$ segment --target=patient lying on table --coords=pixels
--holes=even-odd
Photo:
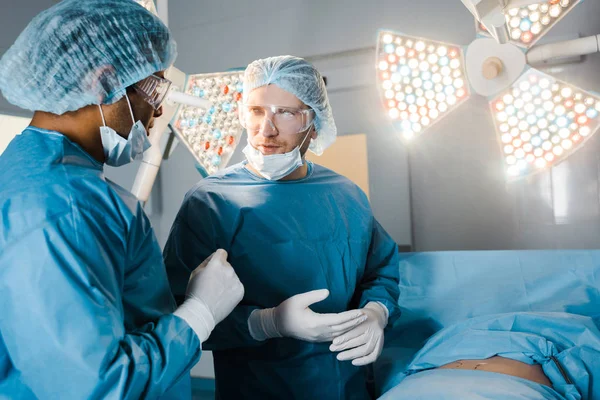
[[[538,399],[575,400],[600,399],[600,319],[564,313],[509,313],[473,318],[453,325],[440,331],[429,339],[423,348],[417,353],[400,378],[400,383],[386,393],[382,398],[425,399],[435,399],[439,400],[476,398],[509,400],[514,399]]]

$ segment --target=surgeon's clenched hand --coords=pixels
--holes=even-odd
[[[257,310],[252,313],[248,321],[248,326],[252,337],[256,340],[264,340],[279,337],[289,337],[311,342],[326,342],[349,331],[367,319],[362,310],[356,310],[339,313],[321,314],[313,312],[309,307],[313,304],[323,301],[329,296],[329,291],[324,289],[301,294],[291,297],[274,308]]]
[[[192,272],[186,292],[186,301],[176,310],[174,314],[184,319],[197,334],[201,342],[207,340],[216,325],[229,315],[242,299],[244,295],[244,288],[233,268],[227,261],[227,252],[220,248]]]
[[[356,327],[352,330],[336,337],[330,347],[331,352],[340,352],[337,357],[338,360],[343,361],[352,360],[352,364],[358,366],[366,365],[372,363],[377,360],[383,348],[384,342],[384,330],[387,324],[387,314],[382,305],[374,302],[370,302],[362,309],[368,317],[366,321]]]

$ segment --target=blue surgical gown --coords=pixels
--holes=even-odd
[[[339,362],[329,348],[329,343],[310,343],[289,338],[272,339],[262,342],[252,339],[246,321],[253,310],[274,307],[293,295],[322,288],[330,289],[330,297],[310,308],[319,313],[335,313],[362,307],[369,301],[382,302],[389,311],[390,323],[399,316],[398,300],[399,260],[397,246],[375,219],[365,194],[349,180],[323,167],[309,163],[308,175],[301,180],[272,182],[261,178],[248,171],[243,162],[202,180],[187,194],[171,231],[164,255],[170,282],[176,298],[185,294],[186,283],[192,270],[204,259],[217,249],[222,248],[229,252],[229,260],[245,287],[244,299],[231,315],[217,326],[204,348],[214,351],[217,397],[223,399],[253,398],[268,399],[368,399],[365,369],[353,366],[350,362]]]
[[[140,205],[130,193],[105,179],[102,166],[62,134],[30,127],[12,141],[0,158],[0,399],[89,399],[192,398],[189,371],[199,358],[200,344],[197,337],[185,321],[171,314],[175,307],[161,253],[149,221]]]

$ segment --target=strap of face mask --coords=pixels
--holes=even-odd
[[[302,148],[306,140],[309,136],[311,133],[311,131],[313,127],[312,123],[305,137],[299,147],[299,149],[303,149]]]
[[[132,118],[133,124],[135,124],[136,123],[130,102],[130,101],[127,95],[125,95],[126,100],[129,108],[130,114]],[[98,107],[99,107],[102,120],[103,126],[106,126],[105,118],[103,112],[101,105],[99,103]]]
[[[136,123],[135,119],[130,102],[129,98],[128,97],[126,93],[125,96],[129,109],[130,113],[132,119],[134,125]]]
[[[106,126],[105,119],[101,105],[100,104],[98,105],[99,107],[102,120],[103,126]]]

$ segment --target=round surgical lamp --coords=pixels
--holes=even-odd
[[[600,129],[600,96],[556,79],[528,65],[566,57],[579,56],[600,51],[600,35],[563,42],[531,47],[561,19],[578,4],[580,0],[551,0],[542,2],[529,0],[461,0],[476,18],[480,36],[464,49],[457,46],[388,31],[380,32],[377,50],[377,79],[382,102],[394,125],[405,139],[411,139],[423,133],[436,122],[455,109],[472,94],[484,96],[488,99],[508,180],[521,179],[557,164],[572,154]],[[455,48],[454,68],[442,70],[447,62],[435,56],[436,47]],[[461,97],[458,96],[456,80],[461,83]],[[428,118],[432,109],[436,118]]]

